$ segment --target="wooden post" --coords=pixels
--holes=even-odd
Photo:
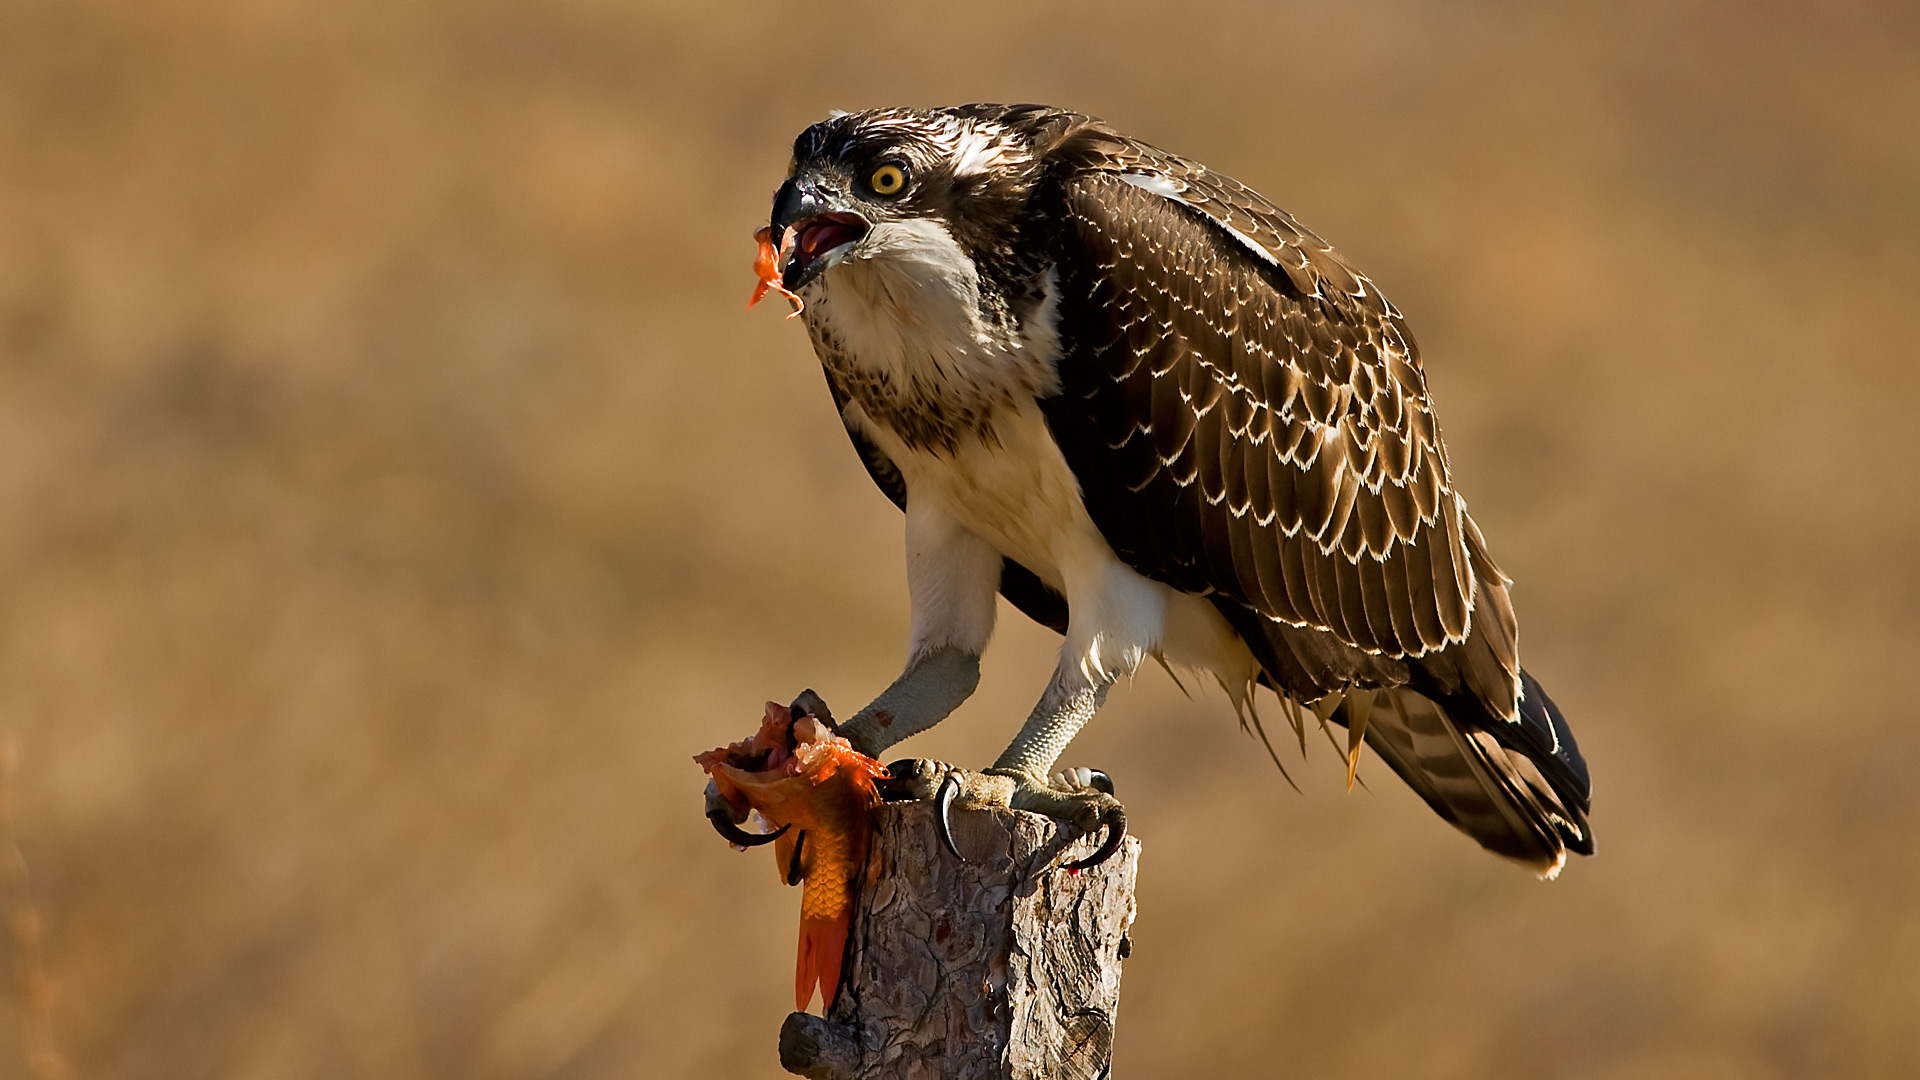
[[[955,859],[938,841],[932,804],[913,802],[883,806],[877,813],[874,839],[856,910],[846,975],[826,1018],[796,1012],[788,1017],[780,1036],[781,1063],[788,1071],[819,1080],[885,1080],[936,1077],[970,1080],[1093,1079],[1108,1076],[1122,962],[1130,950],[1129,929],[1135,917],[1134,881],[1140,845],[1132,835],[1107,863],[1076,875],[1061,865],[1089,853],[1093,844],[1043,816],[1008,810],[953,812],[953,835],[966,863]]]

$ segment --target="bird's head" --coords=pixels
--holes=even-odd
[[[974,263],[986,263],[1011,249],[1038,167],[1037,141],[1069,115],[1037,106],[968,106],[951,109],[919,110],[893,108],[841,114],[807,128],[796,140],[789,175],[774,197],[771,225],[776,242],[795,230],[779,271],[784,287],[796,293],[836,266],[852,260],[924,258],[929,249],[958,250]]]

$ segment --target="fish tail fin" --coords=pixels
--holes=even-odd
[[[796,970],[796,1010],[805,1011],[810,1003],[816,984],[820,990],[823,1012],[831,1007],[838,990],[851,923],[852,911],[850,904],[840,916],[827,918],[804,916],[801,921],[798,958]]]

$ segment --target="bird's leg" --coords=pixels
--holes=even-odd
[[[1067,745],[1104,702],[1112,680],[1089,681],[1077,671],[1063,671],[1056,673],[1020,731],[992,767],[992,772],[1040,777],[1050,770]]]
[[[913,629],[906,669],[897,680],[838,730],[862,752],[873,756],[946,718],[975,691],[980,675],[979,659],[991,637],[1003,557],[990,545],[961,526],[938,500],[911,500],[906,507],[906,563]]]
[[[950,646],[931,649],[915,657],[900,677],[868,705],[840,726],[837,733],[849,739],[856,749],[874,758],[895,744],[934,725],[947,717],[974,692],[980,677],[980,653]]]
[[[979,681],[979,659],[991,636],[1003,559],[995,549],[963,528],[933,500],[911,501],[906,513],[907,569],[914,628],[906,668],[874,701],[834,729],[856,749],[871,757],[946,718],[971,695]],[[706,809],[719,828],[718,810],[740,813],[736,825],[746,814],[710,793]],[[803,705],[809,713],[825,710],[815,694]],[[891,796],[899,794],[896,788],[882,788]],[[737,836],[722,830],[729,840],[739,842]]]
[[[1112,680],[1104,677],[1092,682],[1074,665],[1063,664],[1014,740],[991,768],[977,774],[930,761],[902,761],[891,766],[897,789],[904,795],[936,798],[940,809],[942,838],[949,850],[958,856],[947,822],[950,810],[1000,806],[1039,813],[1065,822],[1088,834],[1106,829],[1105,839],[1091,857],[1067,866],[1075,871],[1099,864],[1116,852],[1125,835],[1126,819],[1122,805],[1114,798],[1112,782],[1103,772],[1077,769],[1048,779],[1048,774],[1066,746],[1102,704]]]
[[[1013,789],[1007,804],[1015,809],[1031,811],[1071,823],[1085,834],[1105,828],[1108,834],[1098,850],[1081,862],[1068,865],[1075,870],[1099,864],[1117,851],[1127,829],[1124,810],[1112,794],[1112,782],[1101,773],[1065,773],[1049,781],[1048,774],[1067,745],[1103,703],[1113,680],[1105,676],[1089,681],[1081,671],[1063,664],[1022,728],[986,775],[1013,779]]]

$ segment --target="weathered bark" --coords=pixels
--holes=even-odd
[[[1061,866],[1090,852],[1092,844],[1043,816],[1006,810],[953,813],[954,841],[968,861],[955,860],[939,842],[932,805],[920,802],[882,806],[855,916],[848,966],[839,993],[825,1018],[794,1012],[780,1033],[781,1060],[789,1071],[820,1080],[888,1080],[931,1076],[964,1080],[1029,1080],[1104,1077],[1109,1067],[1122,961],[1129,952],[1139,842],[1131,836],[1107,863],[1077,875]]]

